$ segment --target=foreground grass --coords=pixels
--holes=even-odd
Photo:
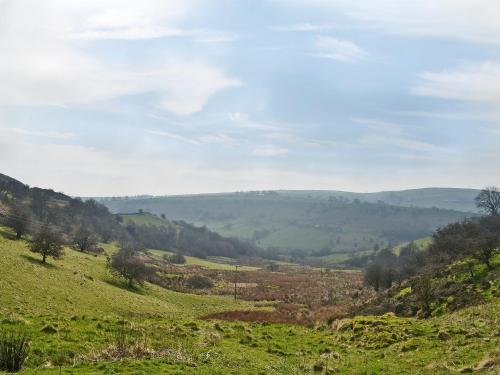
[[[41,316],[30,320],[3,320],[1,326],[15,327],[28,332],[33,339],[33,350],[25,374],[33,373],[35,368],[38,374],[95,374],[99,373],[118,374],[292,374],[317,373],[366,374],[444,374],[464,372],[495,374],[500,368],[499,333],[497,328],[499,307],[498,303],[469,309],[444,317],[427,320],[403,319],[391,316],[375,317],[360,317],[335,323],[333,328],[322,326],[315,328],[272,324],[213,322],[190,319],[150,319],[119,321],[111,319],[80,316],[67,318]],[[122,324],[126,324],[128,344],[133,348],[127,359],[114,355]]]

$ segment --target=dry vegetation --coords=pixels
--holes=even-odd
[[[361,272],[348,272],[334,271],[322,272],[309,268],[282,268],[278,273],[264,270],[252,271],[234,271],[205,269],[197,266],[175,266],[153,257],[146,257],[145,260],[155,265],[158,270],[150,281],[167,288],[177,291],[208,295],[234,295],[236,280],[237,298],[255,302],[262,302],[263,307],[268,306],[274,308],[267,311],[229,311],[205,316],[205,318],[280,323],[290,323],[311,325],[318,321],[326,321],[333,318],[348,316],[352,311],[358,308],[374,296],[374,292],[370,289],[363,287]],[[193,286],[190,282],[194,276],[200,279],[205,278],[208,286],[199,287]]]

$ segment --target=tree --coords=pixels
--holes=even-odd
[[[268,263],[267,269],[271,272],[277,272],[279,269],[279,265],[277,263],[273,262],[272,261],[269,265]]]
[[[469,220],[465,220],[462,222],[452,223],[442,228],[439,228],[433,235],[433,240],[431,245],[429,248],[430,255],[432,256],[434,266],[437,266],[455,261],[469,255],[470,250],[472,247],[472,239],[477,236],[478,226],[475,222]]]
[[[495,216],[499,214],[500,208],[500,191],[495,187],[487,187],[482,190],[475,199],[476,206],[481,210],[489,214],[490,215]]]
[[[83,252],[87,251],[98,244],[98,241],[96,237],[87,227],[83,226],[81,226],[77,231],[74,236],[74,241],[80,251]]]
[[[166,218],[166,216],[163,212],[160,216],[161,218],[165,220]]]
[[[431,312],[431,304],[434,298],[434,290],[430,276],[424,275],[414,280],[412,286],[412,290],[414,295],[417,302],[421,308],[421,316],[425,318],[429,316]]]
[[[134,280],[141,285],[153,271],[150,267],[146,265],[144,261],[140,259],[137,248],[129,244],[122,244],[117,252],[108,259],[108,267],[111,272],[126,279],[130,289],[133,285]]]
[[[473,243],[472,256],[479,261],[486,265],[487,269],[491,271],[491,260],[500,246],[500,233],[497,233],[486,230],[483,229]]]
[[[382,285],[383,273],[383,269],[381,265],[377,263],[372,263],[367,267],[366,267],[364,275],[364,283],[367,285],[371,286],[375,289],[374,290],[378,292]]]
[[[205,289],[212,288],[214,285],[213,281],[209,278],[201,275],[193,275],[186,280],[186,284],[188,288],[195,289]]]
[[[29,228],[30,218],[30,213],[29,209],[21,205],[17,204],[12,207],[10,211],[7,215],[6,225],[11,228],[16,232],[16,238],[19,239],[25,234],[26,234]]]
[[[63,241],[61,236],[59,232],[52,228],[50,228],[48,224],[45,224],[39,232],[35,236],[31,245],[31,251],[35,253],[41,254],[43,263],[46,263],[46,257],[53,257],[54,259],[58,259],[62,257],[63,253]]]
[[[180,253],[175,253],[171,255],[166,255],[166,257],[165,257],[168,262],[174,264],[185,264],[186,262],[186,258]]]

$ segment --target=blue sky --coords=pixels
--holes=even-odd
[[[133,1],[123,0],[72,2],[60,0],[0,0],[0,171],[32,185],[48,187],[74,195],[171,194],[270,189],[319,189],[373,191],[432,186],[479,187],[500,183],[498,171],[500,156],[500,6],[489,0],[355,0],[297,0],[281,1],[165,0]]]

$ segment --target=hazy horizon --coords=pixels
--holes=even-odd
[[[201,195],[231,194],[244,193],[289,191],[290,192],[295,191],[330,192],[365,194],[371,194],[417,190],[434,189],[445,189],[468,190],[480,190],[486,186],[476,187],[464,187],[442,186],[422,186],[397,189],[388,189],[369,191],[349,190],[345,190],[334,188],[327,188],[323,189],[309,188],[298,189],[290,188],[278,188],[276,189],[270,188],[247,190],[209,191],[200,191],[188,192],[170,193],[166,194],[162,193],[149,193],[147,192],[135,194],[123,194],[119,195],[115,194],[109,195],[100,195],[72,194],[65,191],[55,189],[53,186],[47,186],[31,184],[12,175],[8,176],[14,178],[32,187],[37,187],[47,189],[51,189],[74,197],[93,198],[110,198],[115,197],[119,198],[128,197],[139,197],[143,196],[158,197],[190,196]]]

